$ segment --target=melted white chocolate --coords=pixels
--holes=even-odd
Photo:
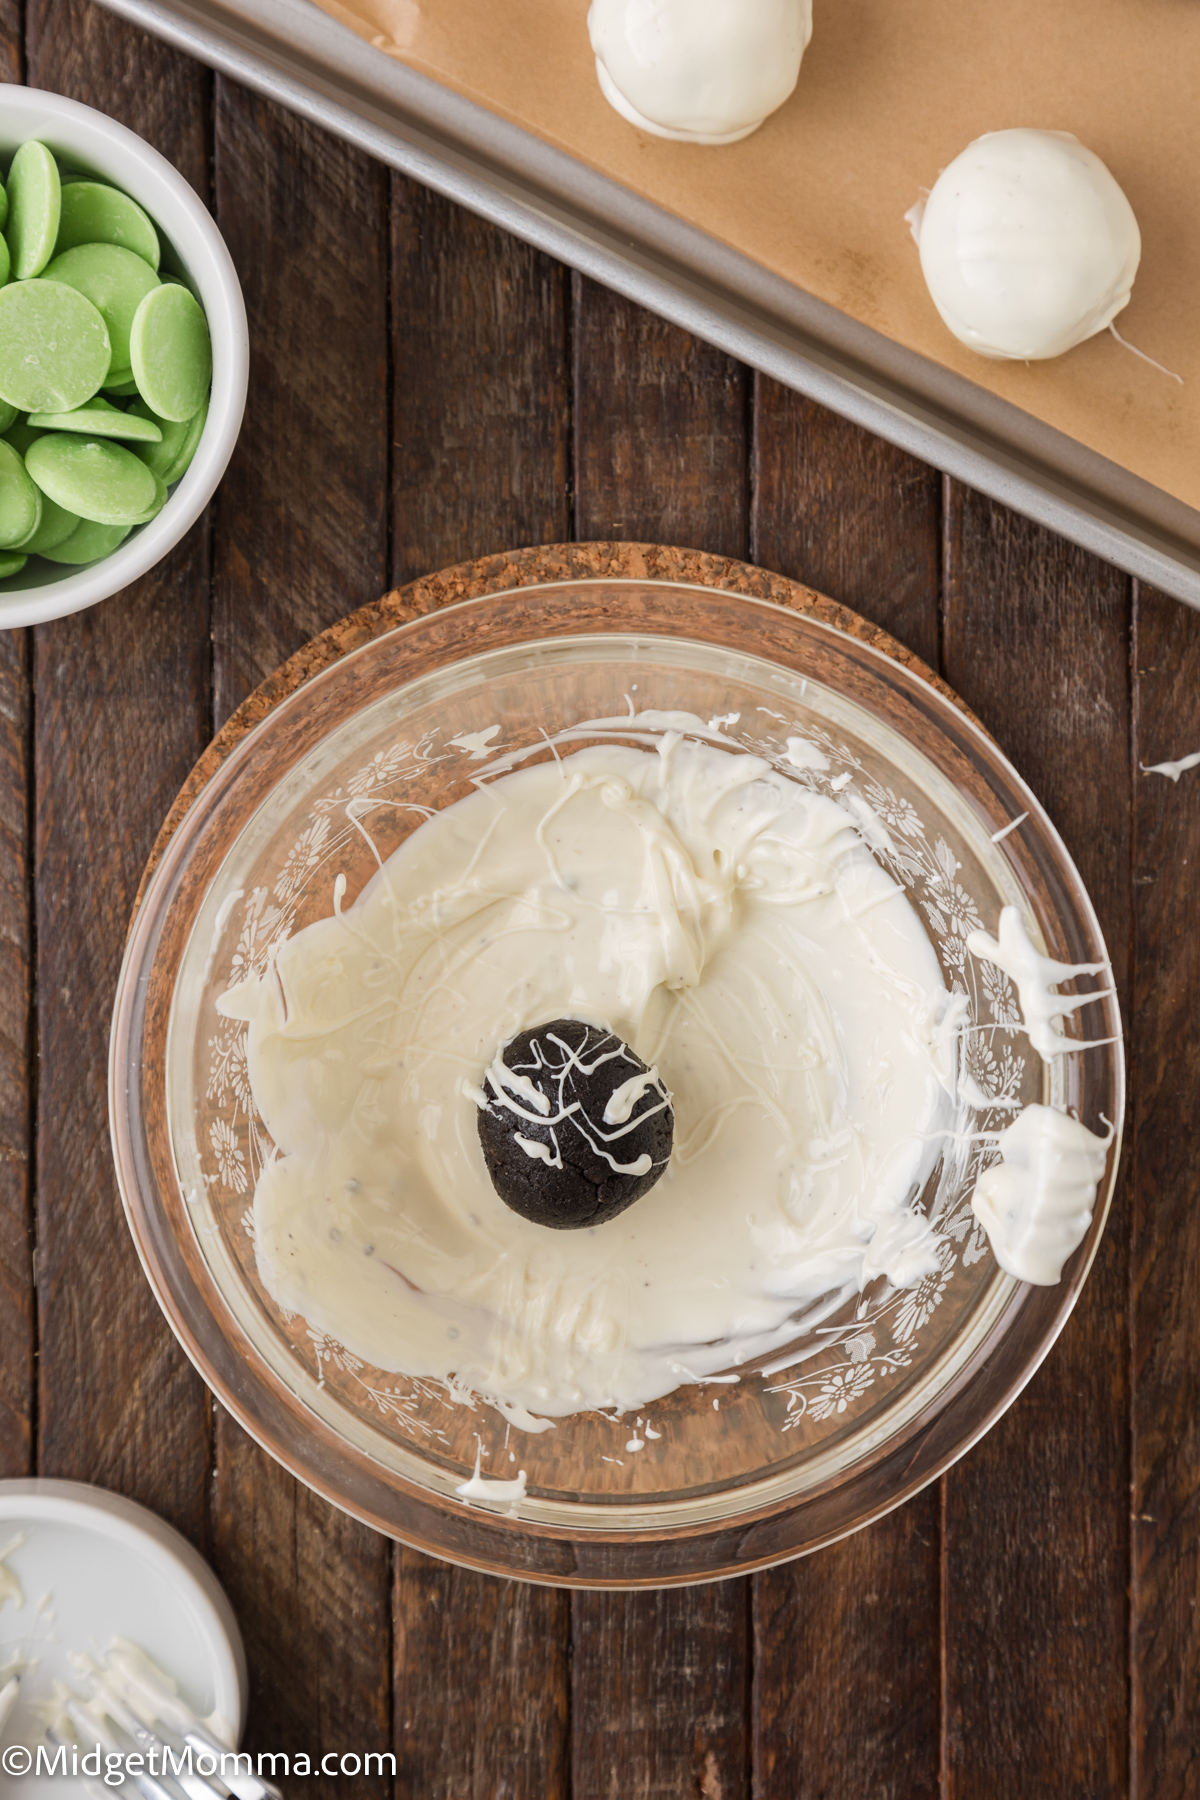
[[[973,1210],[983,1225],[1000,1266],[1015,1278],[1038,1285],[1053,1285],[1060,1280],[1064,1263],[1081,1243],[1090,1224],[1098,1184],[1104,1172],[1111,1135],[1102,1140],[1073,1118],[1051,1107],[1035,1104],[1027,1106],[997,1140],[1002,1159],[980,1175],[972,1200]]]
[[[249,1021],[248,1063],[255,1099],[278,1148],[255,1189],[255,1242],[260,1274],[276,1301],[380,1368],[454,1380],[506,1406],[553,1417],[592,1407],[632,1408],[793,1340],[806,1307],[848,1296],[879,1275],[905,1286],[937,1267],[938,1235],[915,1201],[937,1161],[938,1139],[954,1113],[956,1013],[916,911],[867,850],[854,817],[837,802],[800,787],[757,758],[687,741],[667,730],[656,753],[608,744],[501,776],[425,821],[375,875],[354,904],[284,942],[270,972],[223,995],[221,1012]],[[624,1214],[591,1230],[549,1231],[509,1211],[491,1187],[477,1137],[477,1105],[501,1046],[522,1030],[563,1015],[612,1029],[652,1068],[675,1100],[675,1153],[658,1185]]]
[[[1111,996],[1112,989],[1103,989],[1082,995],[1062,996],[1056,992],[1056,983],[1086,974],[1109,973],[1108,963],[1064,964],[1041,954],[1032,943],[1019,910],[1011,905],[1001,909],[997,939],[979,930],[967,935],[967,948],[975,955],[998,966],[1016,982],[1024,1026],[1031,1043],[1045,1062],[1061,1054],[1095,1047],[1106,1040],[1068,1039],[1063,1032],[1062,1021],[1080,1008]]]

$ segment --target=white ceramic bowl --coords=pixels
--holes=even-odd
[[[211,497],[229,461],[241,425],[248,383],[248,327],[241,289],[230,254],[209,212],[189,184],[166,160],[133,132],[92,108],[60,95],[8,84],[0,88],[0,161],[5,171],[21,142],[40,139],[61,161],[120,187],[143,206],[160,230],[164,267],[187,278],[205,309],[213,342],[213,386],[208,419],[193,462],[157,517],[132,533],[114,553],[90,566],[51,571],[48,564],[31,580],[32,565],[0,585],[0,629],[34,624],[79,611],[126,587],[158,563],[194,523]]]

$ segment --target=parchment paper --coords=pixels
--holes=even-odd
[[[670,144],[634,129],[613,113],[599,93],[586,27],[587,0],[318,0],[321,6],[380,49],[489,108],[734,247],[849,315],[1001,396],[1195,507],[1200,507],[1200,3],[1190,0],[816,0],[814,33],[794,96],[758,132],[738,145],[710,148]],[[966,143],[983,132],[1018,125],[1072,131],[1106,162],[1130,199],[1142,230],[1143,258],[1131,303],[1116,321],[1123,336],[1184,378],[1182,388],[1103,335],[1053,361],[1026,365],[981,359],[957,344],[941,323],[926,292],[904,212]]]

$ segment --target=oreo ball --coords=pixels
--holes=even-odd
[[[519,1215],[552,1229],[579,1229],[603,1223],[623,1212],[658,1182],[670,1159],[674,1125],[671,1097],[660,1077],[615,1034],[577,1020],[561,1018],[525,1031],[500,1048],[486,1072],[477,1098],[479,1137],[489,1175],[500,1198]]]

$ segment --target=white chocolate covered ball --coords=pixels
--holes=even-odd
[[[1130,204],[1106,166],[1070,133],[1019,128],[990,133],[975,140],[941,173],[926,202],[909,213],[928,290],[945,324],[963,344],[987,357],[1032,360],[1057,356],[1105,328],[1127,304],[1140,259],[1140,232]]]
[[[812,0],[592,0],[587,19],[601,89],[609,103],[632,124],[661,137],[707,144],[731,143],[749,135],[790,96],[797,82],[802,57],[812,33]]]

